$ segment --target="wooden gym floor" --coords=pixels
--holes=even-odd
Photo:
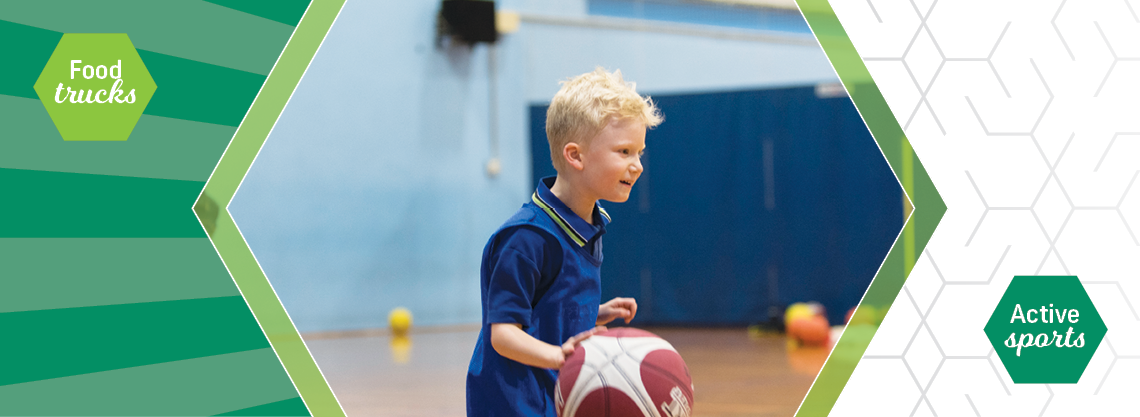
[[[394,339],[384,331],[309,334],[303,335],[307,345],[348,416],[465,417],[465,375],[479,328],[461,328],[417,328],[406,340]],[[727,329],[646,328],[672,343],[689,366],[695,388],[694,417],[793,416],[827,356],[827,348],[790,348],[782,335],[751,335],[743,328]]]

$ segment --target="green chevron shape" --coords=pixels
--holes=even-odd
[[[249,247],[226,209],[257,155],[343,6],[345,0],[313,0],[296,30],[239,127],[194,207],[195,211],[242,294],[312,415],[344,417],[344,413]],[[277,410],[291,406],[286,402],[254,410],[235,411],[233,415],[243,415],[247,412]]]
[[[863,297],[850,323],[839,340],[797,412],[796,417],[825,416],[830,412],[875,334],[877,326],[900,292],[915,262],[916,256],[923,251],[946,210],[946,206],[918,157],[914,154],[909,141],[827,0],[797,0],[798,6],[896,176],[900,180],[912,206],[911,215]]]

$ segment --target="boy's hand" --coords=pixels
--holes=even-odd
[[[596,325],[604,325],[618,318],[624,318],[626,325],[633,319],[636,314],[637,308],[637,302],[632,298],[627,298],[617,297],[603,304],[599,307],[599,312]]]
[[[598,325],[594,328],[578,334],[568,339],[561,347],[564,358],[572,354],[578,344],[587,339],[595,334],[606,331],[607,327]],[[558,367],[561,368],[561,362]]]

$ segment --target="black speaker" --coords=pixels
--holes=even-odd
[[[439,19],[440,33],[450,36],[463,43],[472,44],[480,42],[493,43],[497,41],[498,37],[495,25],[495,9],[493,1],[479,0],[443,0],[441,6]]]

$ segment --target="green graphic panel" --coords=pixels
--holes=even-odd
[[[135,239],[123,238],[103,239],[81,238],[56,239],[0,239],[0,259],[6,279],[0,292],[0,313],[216,297],[235,296],[239,294],[211,243],[205,238],[169,239]],[[29,297],[28,294],[51,294],[51,297]]]
[[[326,33],[344,2],[320,2],[307,12],[308,1],[217,4],[195,0],[150,1],[134,0],[87,1],[48,0],[33,2],[0,2],[0,36],[17,42],[0,42],[5,65],[0,66],[0,192],[6,197],[0,207],[0,304],[0,332],[9,343],[0,344],[0,415],[310,415],[344,415],[281,307],[268,288],[253,289],[260,307],[251,310],[213,248],[200,224],[191,209],[257,95],[271,98],[254,124],[271,126]],[[65,142],[33,87],[65,33],[127,34],[158,88],[125,142]],[[269,336],[255,320],[255,312],[285,319],[270,320]],[[202,203],[199,210],[219,216],[225,205]],[[236,234],[229,218],[222,215],[220,228]],[[281,58],[282,75],[266,79]],[[303,13],[309,13],[298,29],[280,22],[300,22]]]
[[[0,416],[203,416],[298,397],[272,349],[264,348],[253,350],[156,364],[4,386],[0,386]],[[279,415],[266,413],[246,415]]]
[[[154,116],[143,115],[135,126],[129,140],[121,142],[64,142],[38,100],[0,95],[0,112],[12,120],[5,125],[5,139],[0,142],[0,168],[140,177],[205,182],[216,164],[216,160],[228,144],[237,128],[233,127]]]
[[[295,27],[239,11],[198,0],[170,0],[160,1],[138,0],[39,0],[0,2],[0,14],[4,20],[63,33],[129,33],[136,48],[267,76],[273,66]],[[304,9],[296,10],[291,7],[280,13],[299,15]]]
[[[299,23],[304,12],[309,6],[309,0],[206,0],[212,3],[225,7],[293,26],[295,26]]]
[[[69,141],[126,141],[156,89],[155,83],[126,34],[64,34],[35,85],[36,91],[64,140]]]
[[[309,414],[302,399],[298,397],[292,399],[275,402],[220,414],[217,416],[308,416]]]
[[[922,252],[947,209],[920,160],[914,154],[905,135],[835,14],[826,0],[797,0],[798,6],[895,174],[900,180],[914,207],[900,237],[892,247],[854,314],[852,322],[844,332],[797,412],[796,416],[824,416],[829,413],[875,334],[882,320],[900,292],[918,254]]]
[[[0,205],[0,219],[6,219],[0,226],[0,237],[206,237],[190,209],[203,184],[199,182],[8,169],[0,168],[0,194],[5,196],[6,204]]]
[[[0,386],[53,378],[264,348],[269,347],[241,296],[228,297],[5,313],[0,314],[0,332],[6,339],[22,341],[0,345],[0,357],[22,359],[6,363],[4,372],[0,374]]]
[[[1014,276],[985,327],[985,332],[1014,383],[1077,383],[1106,333],[1106,326],[1078,278],[1074,276]]]

